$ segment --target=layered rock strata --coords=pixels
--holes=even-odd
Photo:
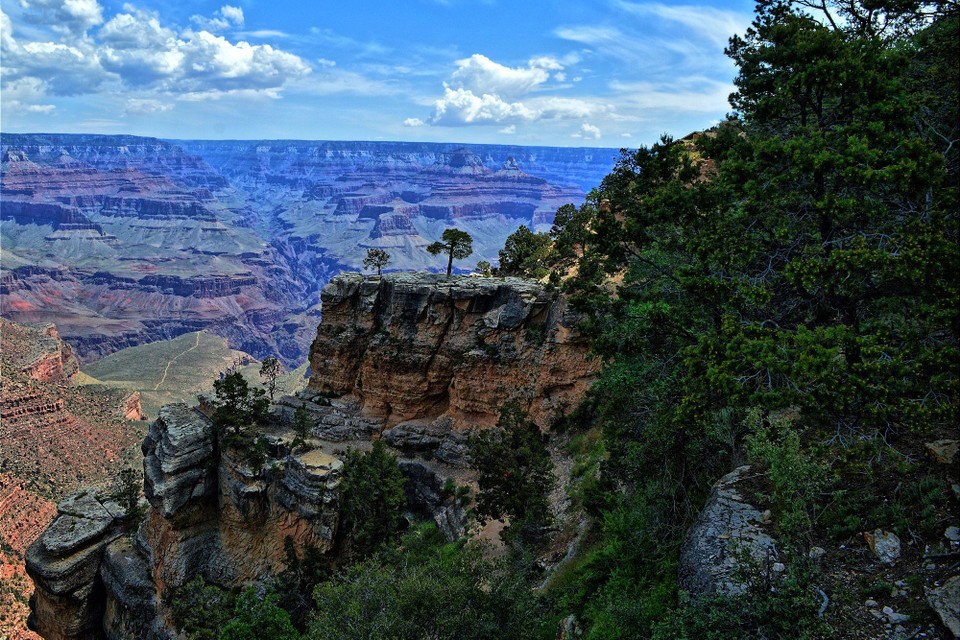
[[[543,429],[579,403],[597,372],[597,363],[587,360],[588,344],[576,329],[577,318],[563,297],[532,280],[513,278],[482,278],[421,273],[401,273],[372,277],[345,273],[334,278],[322,291],[324,317],[311,350],[311,376],[309,389],[318,394],[354,397],[361,416],[382,419],[387,429],[382,435],[390,445],[422,452],[435,450],[471,429],[493,426],[505,401],[516,400]]]
[[[325,553],[332,548],[336,533],[339,477],[343,462],[317,449],[293,456],[281,437],[271,437],[267,469],[253,470],[232,451],[218,451],[212,422],[199,411],[182,404],[164,405],[143,443],[144,465],[144,492],[151,508],[134,536],[123,536],[124,523],[117,507],[88,491],[61,502],[57,519],[28,550],[26,567],[36,586],[31,618],[33,627],[48,640],[91,638],[173,638],[167,606],[171,593],[198,575],[228,589],[259,582],[286,569],[288,544],[301,553],[308,547]]]

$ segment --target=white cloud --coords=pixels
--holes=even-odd
[[[456,61],[457,68],[443,85],[443,95],[432,102],[433,111],[428,124],[446,126],[493,125],[502,124],[507,126],[499,131],[510,134],[510,125],[542,120],[579,119],[593,115],[612,112],[611,105],[596,100],[550,95],[538,95],[548,88],[552,91],[568,88],[562,85],[546,85],[550,79],[565,80],[564,63],[554,56],[532,57],[524,67],[509,67],[496,62],[479,53]]]
[[[607,113],[613,109],[609,105],[584,99],[557,97],[543,97],[533,98],[523,101],[508,102],[496,95],[490,94],[477,95],[467,89],[454,89],[445,85],[444,95],[435,101],[430,124],[452,126],[531,122],[541,120],[566,119],[577,119],[600,113]]]
[[[450,85],[457,89],[463,89],[478,95],[491,94],[509,100],[526,94],[547,81],[550,76],[548,69],[554,68],[532,63],[528,66],[515,68],[502,65],[493,61],[481,54],[475,54],[468,58],[456,61],[457,68],[451,76]]]
[[[43,104],[45,105],[29,105],[25,107],[28,112],[42,113],[49,114],[56,110],[56,105]]]
[[[601,138],[601,132],[599,128],[588,123],[583,123],[579,131],[573,134],[572,137],[588,140],[597,140]]]
[[[509,125],[499,130],[499,134],[500,133],[508,135],[512,135],[515,134],[517,129],[515,125]]]
[[[191,21],[200,28],[212,32],[216,32],[243,26],[244,22],[244,16],[242,8],[229,5],[225,5],[215,12],[212,18],[208,18],[198,15],[191,16]]]
[[[146,115],[168,111],[174,108],[175,104],[165,103],[155,99],[131,98],[127,100],[126,106],[124,111],[124,115]]]
[[[83,34],[90,28],[103,22],[102,8],[96,0],[20,0],[21,7],[25,10],[23,14],[24,19],[31,23],[49,26],[55,31],[67,34]]]
[[[623,138],[632,138],[632,134],[630,133],[622,133],[621,136]]]
[[[38,40],[21,43],[15,38],[13,25],[6,15],[0,16],[0,36],[3,58],[3,90],[12,82],[30,77],[39,83],[44,93],[55,95],[74,95],[95,93],[107,85],[117,84],[156,91],[161,94],[213,94],[219,92],[240,95],[261,91],[271,97],[291,81],[311,73],[311,67],[299,57],[266,44],[253,45],[245,41],[232,42],[207,30],[178,29],[162,25],[158,13],[143,11],[128,4],[97,30],[78,37],[60,32],[60,37],[49,41]],[[54,14],[72,14],[83,29],[103,22],[101,8],[90,0],[63,0],[57,3],[52,0],[21,0],[26,15],[33,19]],[[243,13],[240,8],[225,4],[212,18],[234,26],[243,25]]]
[[[425,122],[419,118],[408,118],[403,121],[403,125],[406,127],[417,127],[424,126]]]

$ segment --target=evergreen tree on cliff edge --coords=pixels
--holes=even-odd
[[[468,233],[455,228],[449,228],[444,231],[441,237],[442,241],[435,242],[429,245],[426,249],[431,255],[438,255],[442,253],[448,254],[448,262],[446,274],[448,278],[451,276],[453,259],[463,259],[471,255],[473,251],[472,246],[473,239]]]

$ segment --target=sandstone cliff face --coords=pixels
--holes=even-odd
[[[320,393],[356,396],[363,415],[384,419],[387,426],[422,437],[445,425],[454,433],[495,424],[503,402],[516,398],[542,428],[547,428],[553,419],[574,408],[589,387],[598,366],[587,360],[588,346],[575,327],[576,318],[562,297],[533,281],[514,278],[445,277],[426,273],[400,273],[366,278],[359,274],[342,274],[334,278],[322,291],[323,315],[311,353],[311,389]]]
[[[326,553],[333,546],[338,520],[338,487],[342,461],[317,450],[293,456],[280,438],[271,438],[271,454],[264,470],[254,471],[232,453],[217,450],[213,425],[204,414],[183,404],[164,405],[143,443],[144,465],[144,492],[151,508],[134,536],[123,536],[123,515],[118,506],[89,490],[61,502],[57,519],[27,551],[27,570],[36,587],[32,605],[32,626],[48,640],[155,638],[173,638],[166,602],[171,592],[197,576],[229,589],[261,581],[286,569],[285,542],[288,538],[299,553],[309,546]]]

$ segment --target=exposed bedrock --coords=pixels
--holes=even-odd
[[[219,451],[212,422],[200,411],[181,404],[164,405],[142,445],[144,457],[144,490],[150,509],[134,535],[123,535],[120,508],[89,491],[72,496],[60,504],[58,518],[28,551],[27,568],[36,585],[32,606],[32,624],[45,638],[72,640],[95,638],[173,638],[167,603],[172,592],[197,576],[229,589],[261,582],[286,570],[288,544],[300,555],[309,547],[325,553],[332,549],[336,535],[341,460],[316,450],[293,456],[280,438],[272,437],[265,469],[254,471],[233,450]]]
[[[398,273],[368,278],[356,273],[337,275],[322,291],[324,315],[311,350],[311,389],[320,393],[356,396],[363,415],[384,419],[388,428],[410,421],[419,421],[385,432],[384,437],[395,446],[414,449],[436,448],[449,434],[494,424],[504,402],[515,398],[542,428],[577,405],[592,381],[598,365],[586,359],[588,344],[575,327],[577,318],[560,295],[529,279],[454,277],[425,273]]]

